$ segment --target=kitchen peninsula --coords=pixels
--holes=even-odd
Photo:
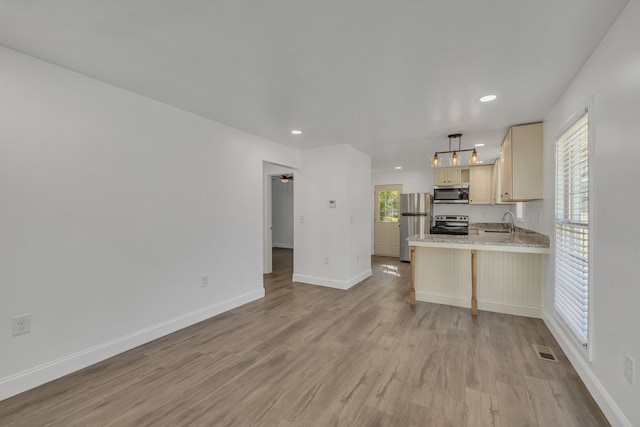
[[[542,314],[542,279],[544,254],[549,254],[549,238],[543,234],[501,223],[480,223],[469,226],[469,236],[429,234],[412,236],[409,240],[412,274],[411,279],[410,304],[415,305],[415,300],[470,308],[473,315],[477,314],[477,309],[540,318]]]

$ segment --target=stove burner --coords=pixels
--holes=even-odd
[[[430,229],[431,234],[460,235],[468,235],[468,216],[464,215],[439,215],[435,217],[435,225]]]

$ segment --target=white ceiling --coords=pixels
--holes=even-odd
[[[476,143],[486,143],[479,157],[492,164],[508,125],[540,121],[557,100],[629,0],[483,0],[179,0],[0,0],[0,44],[277,142],[301,148],[347,143],[372,156],[373,172],[393,171],[395,165],[402,165],[405,171],[426,169],[433,151],[448,149],[448,133],[463,132],[462,148],[470,148]],[[477,99],[491,92],[499,97],[493,103],[481,104]],[[296,137],[288,133],[296,127],[304,132]]]

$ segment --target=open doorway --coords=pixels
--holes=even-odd
[[[294,225],[294,215],[293,211],[294,201],[294,182],[295,178],[293,169],[265,162],[264,167],[265,171],[264,206],[264,266],[263,271],[265,292],[269,291],[274,283],[283,284],[283,277],[293,278]]]
[[[272,271],[269,278],[265,278],[264,284],[266,293],[274,289],[275,284],[283,285],[281,284],[290,282],[284,277],[292,278],[293,274],[293,258],[294,242],[293,238],[294,228],[293,206],[294,190],[294,179],[293,174],[285,174],[277,176],[271,177],[272,193],[271,191],[272,219],[271,229],[272,243]]]

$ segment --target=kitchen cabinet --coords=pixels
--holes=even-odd
[[[542,199],[542,123],[535,123],[526,125],[514,126],[509,129],[502,145],[501,158],[500,194],[502,201],[524,201]]]
[[[501,158],[497,158],[493,167],[492,182],[492,204],[512,204],[516,203],[503,200],[502,195],[502,188],[501,184],[502,172],[502,163]]]
[[[469,168],[459,167],[450,167],[446,168],[438,168],[434,169],[434,185],[453,185],[468,184],[470,177],[469,172]]]
[[[469,168],[470,177],[469,180],[469,204],[492,204],[492,172],[493,166],[489,165],[484,165],[480,166],[473,166]]]

